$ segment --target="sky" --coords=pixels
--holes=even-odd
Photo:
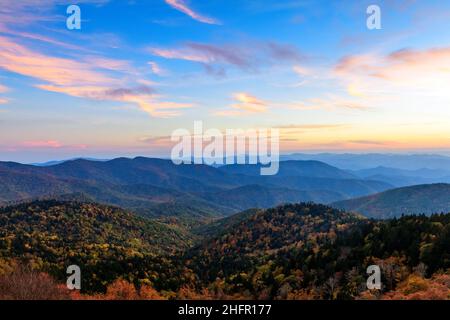
[[[34,162],[77,157],[112,158],[122,156],[168,156],[172,147],[171,133],[178,128],[193,130],[194,121],[203,121],[205,128],[229,129],[280,128],[280,144],[282,153],[297,152],[405,152],[450,153],[450,1],[420,0],[276,0],[71,0],[0,0],[0,160]],[[67,29],[67,7],[76,3],[81,11],[81,29]],[[367,7],[376,4],[381,10],[381,29],[370,30],[367,26]]]

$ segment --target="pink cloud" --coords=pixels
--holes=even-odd
[[[35,85],[40,89],[69,95],[74,97],[121,102],[126,102],[136,104],[142,110],[156,117],[178,116],[180,112],[173,109],[190,108],[192,104],[160,101],[152,88],[143,85],[130,87],[124,84],[124,78],[113,77],[104,71],[113,71],[122,73],[132,73],[133,70],[127,61],[111,59],[100,57],[88,57],[83,61],[76,61],[71,59],[54,57],[42,54],[14,42],[8,38],[0,36],[0,45],[2,49],[0,53],[0,68],[26,76],[38,79],[47,83]],[[162,109],[169,109],[168,112]],[[103,69],[102,73],[99,69]]]
[[[17,44],[5,37],[0,37],[0,46],[3,48],[0,52],[0,68],[19,74],[36,78],[58,85],[95,84],[105,84],[113,82],[118,82],[100,73],[93,71],[89,65],[84,63],[68,59],[47,56],[31,50],[21,45]]]
[[[217,25],[221,24],[218,20],[204,16],[190,8],[188,6],[184,0],[165,0],[165,2],[173,8],[189,16],[193,19],[200,22],[208,24],[213,24]]]
[[[441,48],[434,48],[426,50],[418,50],[404,49],[393,52],[387,55],[379,55],[371,54],[348,56],[341,59],[335,68],[335,72],[339,75],[349,77],[366,76],[378,79],[388,80],[399,83],[411,83],[426,82],[438,78],[446,82],[450,81],[450,47],[443,47]]]
[[[111,59],[103,57],[94,56],[90,56],[85,59],[84,58],[85,64],[86,63],[91,66],[94,66],[99,69],[103,69],[113,71],[127,73],[132,73],[130,74],[137,73],[132,69],[134,69],[131,65],[129,61],[123,60]]]
[[[24,141],[22,144],[23,147],[32,148],[62,148],[63,146],[59,141],[53,140],[49,140],[47,141]]]
[[[156,75],[163,76],[167,74],[166,70],[163,69],[158,63],[151,61],[147,63],[149,64],[152,73]]]
[[[87,145],[83,144],[66,145],[56,140],[34,140],[30,141],[26,141],[22,142],[19,146],[22,148],[49,149],[66,149],[81,150],[86,149],[89,147]]]

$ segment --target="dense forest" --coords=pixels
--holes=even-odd
[[[418,275],[424,279],[443,274],[450,268],[450,215],[416,216],[405,216],[398,219],[379,221],[370,220],[320,205],[310,204],[280,206],[282,207],[261,211],[246,220],[225,228],[220,235],[204,243],[188,253],[188,264],[199,277],[202,283],[220,283],[222,291],[231,295],[244,293],[247,297],[264,299],[277,298],[354,299],[366,294],[366,268],[370,265],[379,265],[383,271],[383,291],[388,292],[396,289],[398,284],[408,280],[411,275]]]
[[[193,229],[168,221],[161,222],[140,217],[118,208],[90,203],[54,201],[36,201],[0,209],[0,299],[32,298],[47,299],[323,299],[450,299],[450,214],[411,216],[379,221],[312,203],[287,205],[265,210],[252,210]],[[64,288],[67,265],[78,264],[82,271],[82,292],[69,292]],[[382,271],[382,290],[368,291],[366,285],[366,267],[378,264]],[[35,290],[24,290],[25,283],[36,282]]]

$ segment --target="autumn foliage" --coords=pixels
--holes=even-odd
[[[131,216],[112,209],[89,205],[38,203],[24,208],[4,209],[0,219],[0,300],[157,300],[168,299],[191,300],[218,299],[230,300],[249,299],[270,300],[349,299],[378,299],[413,300],[450,299],[450,213],[428,216],[406,216],[398,219],[375,221],[320,205],[312,204],[287,205],[267,210],[260,210],[218,226],[215,231],[198,238],[196,245],[184,250],[152,251],[159,239],[146,240],[159,232],[142,220],[127,220]],[[80,264],[82,291],[69,291],[65,286],[67,265]],[[382,272],[382,290],[368,291],[366,285],[368,265],[378,265]],[[175,243],[177,233],[165,234]],[[82,220],[72,225],[70,215]]]
[[[18,264],[14,264],[14,271],[0,275],[0,300],[68,300],[70,297],[68,290],[63,286],[54,280],[51,276],[46,273],[35,271],[29,266]]]

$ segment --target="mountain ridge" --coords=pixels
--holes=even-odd
[[[81,195],[96,202],[124,207],[145,215],[156,216],[164,216],[166,211],[180,216],[186,208],[193,213],[197,211],[207,219],[214,215],[219,216],[231,214],[254,207],[268,208],[282,203],[307,201],[330,202],[373,193],[390,189],[392,185],[382,182],[359,179],[346,172],[323,163],[295,161],[280,164],[280,175],[267,177],[233,172],[232,168],[219,168],[203,165],[175,165],[169,160],[153,158],[137,157],[133,159],[127,158],[119,158],[106,161],[92,161],[84,159],[78,159],[46,167],[39,167],[10,162],[0,162],[0,178],[3,183],[0,187],[0,203],[4,203],[71,195]],[[293,175],[288,175],[291,168],[295,168]],[[245,165],[238,170],[250,170]],[[233,201],[225,201],[220,199],[229,199]]]
[[[372,218],[389,218],[398,217],[402,215],[417,214],[424,214],[429,215],[444,212],[450,212],[450,184],[440,183],[436,184],[430,184],[413,186],[394,189],[368,196],[347,200],[332,203],[331,206],[344,210],[358,212]]]

